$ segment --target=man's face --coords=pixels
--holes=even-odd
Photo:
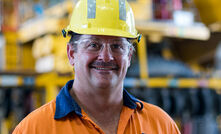
[[[111,88],[118,87],[123,85],[123,80],[125,77],[127,69],[130,65],[131,56],[132,54],[132,50],[130,45],[126,38],[120,37],[109,36],[87,35],[82,35],[77,42],[77,51],[71,52],[68,45],[68,55],[70,63],[74,65],[75,71],[75,81],[90,87],[105,88]]]

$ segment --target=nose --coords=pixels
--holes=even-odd
[[[99,53],[98,59],[104,61],[104,62],[108,62],[114,59],[110,49],[108,45],[107,44],[103,46],[103,47]]]

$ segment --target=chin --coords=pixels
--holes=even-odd
[[[97,84],[98,89],[99,88],[104,88],[102,89],[106,88],[110,88],[114,86],[110,83],[100,82],[98,83]]]
[[[99,81],[95,82],[96,84],[94,85],[98,88],[103,89],[111,88],[114,87],[115,84],[110,81],[105,81],[107,82],[103,81]]]

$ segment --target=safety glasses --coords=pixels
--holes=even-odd
[[[130,50],[131,44],[125,39],[118,39],[102,40],[95,38],[85,38],[83,39],[78,40],[80,41],[76,41],[74,42],[78,44],[78,48],[82,49],[85,52],[94,54],[98,54],[104,50],[105,49],[106,49],[113,55],[123,55],[128,54],[129,50]]]

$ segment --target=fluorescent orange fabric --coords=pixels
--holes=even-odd
[[[83,117],[79,117],[74,114],[70,114],[64,118],[60,120],[54,120],[55,108],[55,99],[49,103],[36,110],[27,116],[16,128],[12,134],[103,134],[102,130],[94,123],[89,118],[83,111]],[[144,107],[141,111],[137,109],[131,109],[125,106],[123,108],[120,118],[117,134],[175,134],[180,134],[178,128],[174,122],[167,114],[157,107],[143,102]]]
[[[29,114],[26,118],[24,118],[14,130],[13,134],[105,134],[87,115],[72,98],[69,93],[69,89],[72,87],[73,81],[69,81],[63,88],[60,92],[56,99],[48,103]],[[122,109],[118,126],[117,134],[180,134],[179,130],[173,120],[162,110],[158,107],[138,100],[129,94],[128,92],[124,91],[123,99],[124,105]]]

